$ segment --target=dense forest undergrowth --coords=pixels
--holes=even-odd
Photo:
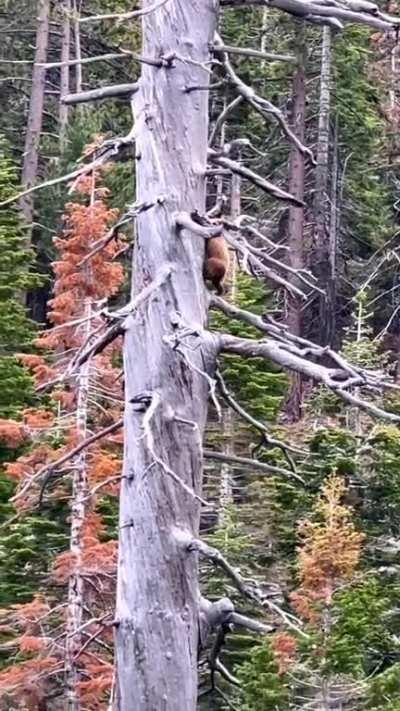
[[[0,709],[43,711],[253,711],[311,709],[322,711],[400,711],[400,237],[399,216],[400,158],[399,14],[397,2],[290,0],[143,0],[142,4],[118,0],[0,0]]]

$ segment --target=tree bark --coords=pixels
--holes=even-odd
[[[180,533],[197,535],[199,524],[199,503],[183,485],[200,494],[202,473],[201,442],[207,414],[207,379],[200,373],[214,364],[214,352],[209,356],[206,345],[194,350],[183,346],[184,358],[166,342],[178,320],[195,327],[204,325],[206,320],[206,295],[202,276],[205,241],[186,230],[177,230],[174,216],[177,211],[205,211],[205,177],[208,123],[207,91],[185,93],[185,85],[205,85],[210,74],[198,64],[209,60],[209,49],[216,27],[218,3],[212,0],[176,0],[142,18],[144,55],[155,56],[177,53],[190,57],[196,63],[176,62],[173,68],[143,65],[139,91],[133,98],[136,132],[137,168],[137,201],[163,202],[138,216],[134,258],[133,297],[155,278],[160,267],[171,264],[172,274],[153,299],[128,320],[125,341],[125,387],[126,393],[124,478],[122,482],[120,509],[120,548],[118,578],[116,627],[117,693],[116,708],[120,711],[194,711],[196,707],[199,591],[196,555],[182,547]],[[144,10],[152,0],[144,0]]]
[[[40,139],[42,125],[45,88],[46,69],[40,65],[46,63],[49,37],[50,0],[38,0],[37,10],[38,14],[37,21],[36,44],[32,77],[32,84],[27,125],[25,139],[24,155],[21,180],[23,187],[27,189],[35,185],[37,177]],[[21,199],[21,208],[28,226],[32,226],[34,211],[34,198],[32,194]],[[31,239],[32,229],[28,233],[28,239]]]
[[[329,27],[324,27],[323,34],[320,79],[319,119],[318,126],[317,155],[317,165],[315,173],[314,210],[314,221],[315,271],[320,288],[325,289],[330,277],[329,232],[329,216],[330,212],[328,191],[329,187],[329,143],[331,79],[331,31]],[[334,305],[331,301],[331,295],[328,288],[325,298],[319,298],[318,328],[319,334],[319,342],[323,345],[330,345],[334,334],[333,329],[333,321]]]
[[[63,102],[63,98],[69,94],[70,88],[70,66],[67,64],[70,60],[71,20],[70,22],[71,4],[71,0],[63,0],[62,6],[63,12],[62,24],[61,67],[60,94],[59,117],[59,126],[60,146],[61,150],[65,150],[66,140],[66,135],[68,124],[69,106]]]
[[[304,144],[305,132],[305,30],[304,26],[298,26],[296,30],[296,55],[298,62],[293,78],[292,87],[292,107],[291,128],[299,140]],[[287,230],[287,242],[289,249],[290,266],[297,270],[305,268],[304,250],[304,208],[290,205]],[[292,144],[289,161],[289,191],[303,202],[304,199],[305,169],[305,156]],[[285,405],[285,415],[289,421],[298,421],[301,416],[301,410],[303,398],[301,373],[293,373],[291,379],[288,394]],[[298,336],[302,335],[302,316],[303,300],[294,294],[287,294],[287,324],[291,332]],[[301,288],[301,283],[295,279],[294,285]]]

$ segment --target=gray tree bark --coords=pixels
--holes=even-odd
[[[208,381],[201,372],[207,369],[208,355],[204,343],[200,349],[186,349],[184,358],[166,342],[178,320],[195,327],[204,325],[206,320],[206,294],[203,280],[204,240],[184,230],[177,230],[174,216],[177,211],[205,211],[205,178],[208,122],[207,91],[184,92],[189,84],[205,85],[210,75],[200,64],[209,59],[209,45],[216,30],[218,0],[176,0],[143,17],[143,53],[152,57],[176,53],[190,58],[194,63],[178,61],[171,68],[143,65],[139,89],[133,98],[137,152],[137,201],[160,201],[156,207],[138,216],[135,246],[133,297],[154,280],[161,268],[171,267],[170,277],[128,323],[125,341],[125,375],[126,401],[125,458],[120,509],[120,547],[118,579],[116,629],[117,685],[116,709],[122,711],[195,711],[197,696],[197,668],[199,592],[196,554],[190,553],[180,545],[181,535],[197,535],[199,524],[199,502],[187,492],[189,487],[199,494],[201,490],[202,466],[201,442],[207,414]],[[144,10],[152,0],[144,0]]]
[[[317,164],[315,172],[314,209],[314,219],[315,271],[321,289],[325,289],[330,278],[329,217],[330,213],[329,196],[329,141],[331,90],[331,29],[324,26],[323,33],[320,79],[319,115],[317,149]],[[333,318],[335,304],[331,302],[331,294],[328,288],[326,292],[326,298],[319,298],[319,342],[323,345],[331,344],[333,336]]]
[[[40,65],[46,63],[49,37],[50,0],[38,0],[37,9],[37,21],[36,44],[32,77],[32,86],[30,99],[28,119],[25,138],[24,154],[21,179],[24,188],[29,189],[36,183],[38,166],[40,136],[42,128],[43,110],[45,90],[46,69]],[[21,199],[21,208],[28,226],[32,224],[34,211],[34,198],[32,194]],[[30,240],[31,232],[28,234]]]

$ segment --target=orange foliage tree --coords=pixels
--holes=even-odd
[[[326,481],[314,508],[314,517],[300,522],[298,528],[301,544],[298,550],[298,571],[299,587],[291,595],[291,602],[294,609],[310,634],[318,631],[321,641],[317,651],[319,660],[323,664],[326,646],[333,623],[331,612],[335,594],[354,581],[357,567],[359,563],[364,535],[356,530],[352,517],[352,509],[343,503],[346,487],[344,480],[333,474]],[[280,632],[272,638],[272,647],[281,673],[293,668],[296,662],[297,639],[288,632]]]
[[[98,508],[99,497],[117,494],[120,476],[122,435],[118,429],[123,403],[121,375],[118,363],[121,344],[115,340],[100,355],[89,357],[79,365],[79,357],[107,325],[102,313],[105,302],[119,292],[124,278],[123,269],[115,258],[120,246],[106,238],[118,214],[106,205],[107,191],[101,184],[101,174],[96,172],[79,180],[73,187],[77,200],[66,205],[63,234],[54,240],[59,256],[53,265],[55,281],[49,316],[50,327],[36,340],[39,354],[19,356],[31,371],[39,391],[44,393],[43,406],[21,412],[21,422],[0,420],[0,439],[10,447],[26,445],[22,456],[5,467],[18,486],[13,500],[19,516],[26,515],[49,496],[69,503],[70,547],[55,558],[47,588],[40,591],[30,603],[0,611],[0,630],[10,650],[10,664],[0,672],[0,697],[28,709],[39,709],[44,698],[63,696],[70,710],[107,708],[113,677],[112,633],[117,545],[115,540],[110,540]]]

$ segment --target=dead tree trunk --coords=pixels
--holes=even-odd
[[[339,220],[338,207],[339,158],[338,151],[339,134],[338,123],[336,119],[334,130],[332,153],[332,164],[330,206],[329,241],[329,280],[327,285],[328,301],[330,305],[331,332],[330,345],[337,346],[337,327],[336,308],[337,286],[336,282],[337,268],[338,236],[338,224]]]
[[[32,84],[27,125],[25,139],[24,155],[21,180],[24,188],[31,188],[36,182],[38,167],[39,147],[42,124],[45,87],[46,69],[40,65],[46,62],[49,36],[50,0],[38,0],[37,10],[38,14],[37,21],[36,44],[32,77]],[[21,201],[21,208],[28,226],[32,226],[34,210],[34,197],[30,195],[24,197]],[[32,233],[29,232],[29,240]]]
[[[305,131],[305,27],[298,27],[296,37],[296,54],[298,62],[293,79],[292,88],[292,107],[291,128],[299,140],[304,144]],[[297,270],[304,269],[305,264],[304,255],[304,208],[290,205],[287,232],[290,261],[290,266]],[[304,200],[305,166],[304,156],[296,147],[292,145],[289,162],[289,192],[296,196],[300,201]],[[302,394],[302,378],[300,373],[292,373],[289,391],[285,407],[285,414],[290,421],[297,421],[301,418]],[[292,333],[297,336],[302,336],[302,309],[304,304],[302,299],[294,294],[288,294],[287,301],[287,323]],[[295,286],[301,287],[299,280],[295,280]]]
[[[323,31],[320,79],[319,116],[318,129],[317,154],[317,163],[315,175],[314,210],[315,228],[314,232],[315,254],[315,272],[318,279],[318,284],[320,288],[325,290],[330,277],[329,224],[329,217],[330,213],[328,189],[329,185],[329,132],[330,128],[331,74],[331,31],[330,27],[324,27]],[[326,289],[326,296],[319,299],[318,330],[320,335],[319,342],[323,345],[331,344],[334,333],[333,317],[335,304],[331,302],[331,293]]]
[[[201,64],[209,59],[209,45],[216,29],[217,3],[212,0],[177,0],[143,17],[143,56],[184,56],[190,61],[171,60],[165,67],[143,66],[139,90],[133,100],[136,131],[137,201],[156,203],[155,207],[138,215],[135,247],[133,297],[163,273],[164,282],[128,322],[125,340],[125,379],[126,403],[125,458],[120,510],[120,549],[118,579],[116,633],[117,679],[117,707],[119,711],[179,711],[196,709],[199,589],[196,555],[187,553],[180,543],[182,535],[197,535],[199,523],[199,503],[188,490],[200,493],[202,472],[201,441],[207,413],[207,380],[201,372],[207,370],[207,354],[204,347],[185,350],[185,358],[168,342],[179,322],[201,327],[206,321],[206,294],[203,281],[204,240],[186,230],[176,228],[176,212],[205,211],[205,178],[208,120],[207,91],[185,91],[186,86],[203,85],[209,80],[209,73]],[[143,7],[150,6],[153,0],[144,0]]]

